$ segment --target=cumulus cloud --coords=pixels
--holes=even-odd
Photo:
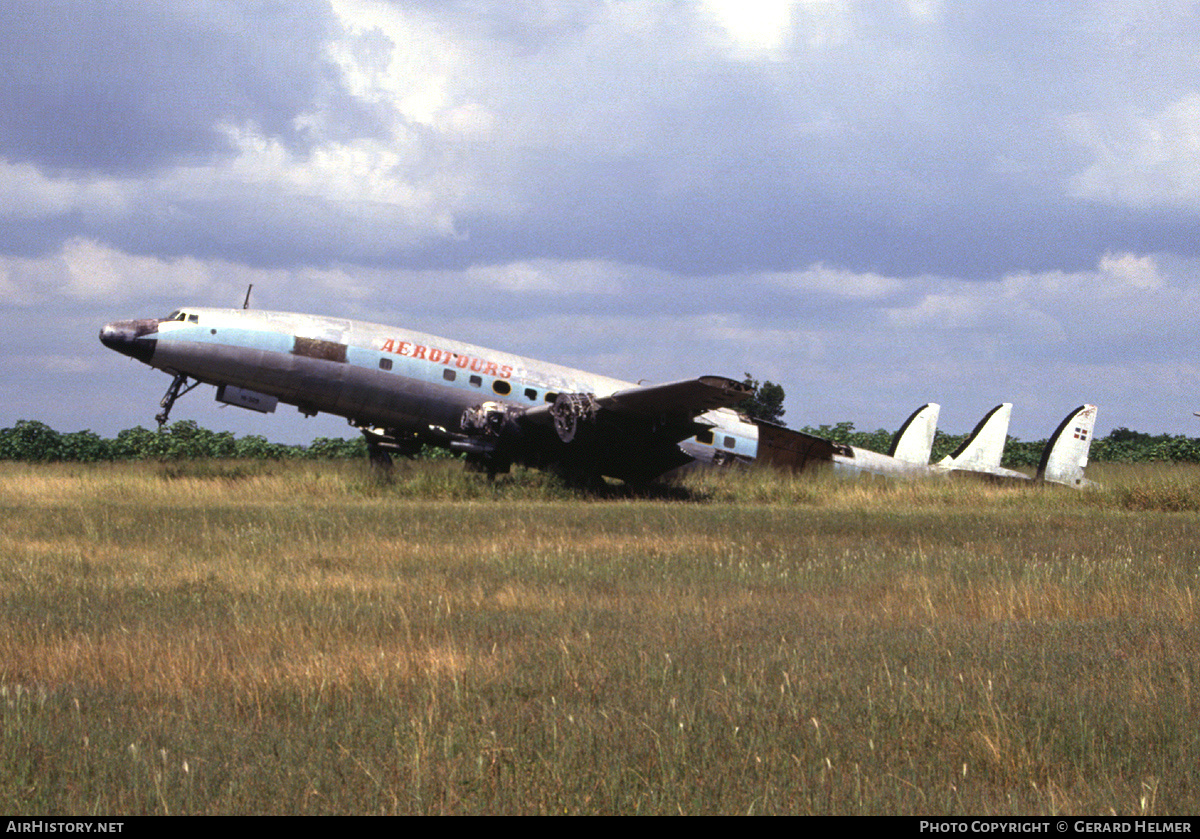
[[[61,175],[51,175],[28,163],[11,164],[0,159],[0,191],[7,197],[0,209],[0,217],[12,220],[39,220],[76,213],[89,218],[121,218],[128,215],[137,185],[128,181],[104,177],[69,177]]]
[[[1190,94],[1154,113],[1119,117],[1077,114],[1066,121],[1070,133],[1093,153],[1093,162],[1071,179],[1071,193],[1078,197],[1140,208],[1177,207],[1200,211],[1200,94]]]
[[[805,270],[785,272],[769,272],[764,275],[764,279],[779,286],[797,291],[818,293],[853,299],[871,299],[889,296],[904,287],[902,280],[882,276],[873,272],[856,272],[817,264]]]
[[[624,289],[623,277],[628,273],[626,267],[600,261],[565,261],[541,259],[498,265],[473,266],[465,271],[466,278],[487,287],[510,292],[571,294],[576,293],[616,295]]]
[[[278,5],[269,14],[245,5],[206,0],[182,7],[167,2],[113,2],[99,5],[81,0],[61,0],[51,3],[10,3],[0,6],[0,41],[9,60],[0,88],[0,155],[12,162],[29,162],[55,169],[124,174],[145,173],[180,160],[222,152],[225,144],[215,126],[222,120],[252,118],[271,132],[292,136],[292,119],[306,108],[323,79],[319,58],[324,17],[316,0]]]
[[[703,0],[700,6],[719,26],[725,44],[734,55],[751,59],[763,56],[780,57],[791,40],[794,9],[792,0],[749,0],[743,3],[732,0]],[[833,18],[838,13],[835,4],[820,4],[826,7]]]
[[[1182,341],[1195,346],[1189,314],[1200,301],[1200,262],[1174,260],[1170,272],[1162,268],[1156,256],[1123,252],[1102,254],[1095,268],[1087,271],[1016,272],[988,282],[967,282],[951,279],[931,280],[916,304],[890,309],[887,320],[898,329],[927,331],[934,346],[945,345],[945,333],[962,332],[971,341],[1002,339],[1012,359],[1055,359],[1068,351],[1078,358],[1110,358],[1123,352],[1142,357],[1153,355],[1165,363],[1177,355]]]

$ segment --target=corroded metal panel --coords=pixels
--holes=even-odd
[[[798,470],[802,470],[814,463],[830,463],[835,453],[840,454],[845,447],[831,441],[790,429],[761,422],[758,426],[758,461],[766,464]]]
[[[347,344],[314,338],[295,336],[292,352],[295,355],[321,360],[343,363],[347,362]]]

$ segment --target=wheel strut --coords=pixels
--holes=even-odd
[[[156,417],[160,431],[166,422],[170,412],[176,400],[199,385],[199,380],[184,388],[187,381],[187,375],[180,373],[174,377],[159,405],[164,409]]]

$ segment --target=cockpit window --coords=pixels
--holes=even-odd
[[[182,312],[178,310],[173,310],[164,320],[171,321],[180,319]]]
[[[181,310],[174,310],[164,319],[168,321],[176,321],[183,322],[198,323],[198,314],[189,314]]]
[[[188,314],[187,317],[188,322],[193,323],[198,323],[198,314]]]

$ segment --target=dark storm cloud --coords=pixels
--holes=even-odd
[[[948,8],[932,19],[888,7],[825,24],[794,13],[790,39],[768,56],[722,48],[719,28],[698,4],[579,4],[486,7],[465,3],[382,3],[373,22],[362,8],[337,20],[325,4],[208,3],[192,5],[61,3],[5,5],[0,21],[14,70],[0,89],[0,156],[11,162],[129,177],[177,166],[209,166],[210,189],[147,178],[130,190],[128,211],[0,220],[9,249],[27,253],[54,247],[73,230],[143,252],[232,257],[263,266],[357,260],[371,265],[458,265],[535,256],[612,259],[694,274],[787,268],[823,260],[858,270],[988,277],[1013,268],[1085,268],[1107,249],[1168,245],[1194,216],[1107,206],[1067,195],[1070,178],[1088,165],[1089,151],[1063,135],[1061,117],[1103,105],[1103,97],[1129,101],[1148,85],[1139,69],[1162,71],[1157,98],[1184,87],[1190,37],[1172,33],[1176,20],[1108,12],[1091,16],[1033,7]],[[431,226],[414,219],[414,211],[303,186],[305,157],[313,148],[353,152],[362,137],[402,150],[393,173],[371,172],[430,193],[420,206],[451,220]],[[292,153],[287,184],[258,174],[250,152],[235,147],[228,126],[244,124]],[[492,123],[480,136],[463,137],[408,103],[432,91],[442,111],[477,105]],[[1161,36],[1177,67],[1146,48]],[[230,177],[219,162],[245,156],[245,169]],[[326,49],[344,43],[346,63],[335,66]],[[461,181],[447,190],[442,172]],[[347,20],[366,20],[351,34]]]
[[[298,145],[303,139],[292,124],[295,117],[311,106],[315,93],[329,78],[320,56],[322,40],[330,25],[326,2],[232,3],[219,0],[181,4],[169,3],[18,0],[0,5],[0,50],[4,51],[6,71],[0,84],[0,156],[11,162],[27,162],[52,170],[131,174],[228,151],[228,141],[215,127],[222,121],[252,121],[264,131]]]
[[[1012,269],[1086,268],[1108,248],[1196,250],[1177,235],[1195,225],[1195,212],[1136,211],[1069,196],[1069,180],[1088,163],[1090,153],[1065,134],[1062,119],[1116,101],[1162,101],[1193,83],[1183,69],[1195,63],[1172,15],[1125,14],[1118,6],[1102,13],[990,5],[947,8],[940,22],[885,11],[861,15],[854,36],[813,47],[793,43],[785,60],[737,61],[695,44],[701,25],[694,6],[682,5],[670,31],[660,19],[652,37],[604,40],[576,18],[530,21],[492,12],[483,23],[448,16],[443,25],[473,32],[488,27],[522,48],[509,58],[522,84],[487,90],[487,104],[520,124],[585,125],[572,142],[550,143],[544,150],[513,147],[503,162],[533,199],[520,216],[461,215],[462,239],[431,242],[410,256],[431,265],[542,255],[634,261],[689,273],[782,268],[824,259],[858,270],[882,270],[902,275],[928,272],[985,278]],[[1145,49],[1161,35],[1177,65]]]

